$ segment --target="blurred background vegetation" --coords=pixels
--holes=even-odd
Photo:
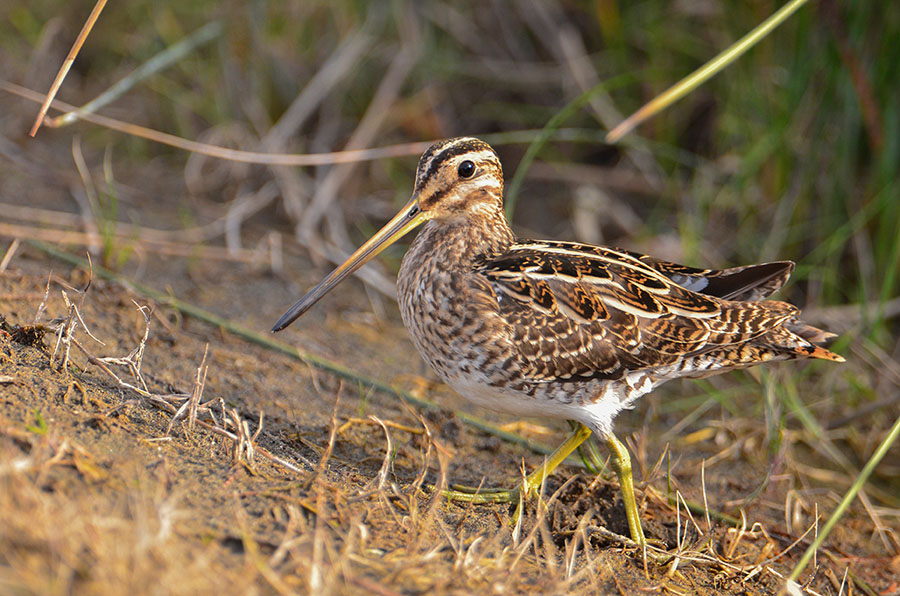
[[[59,95],[81,105],[162,50],[214,20],[224,24],[222,35],[143,83],[103,113],[188,138],[229,142],[254,150],[300,94],[322,94],[307,101],[305,118],[274,144],[277,150],[296,153],[341,150],[368,114],[375,131],[365,136],[369,147],[467,134],[487,136],[499,146],[510,176],[528,137],[491,134],[539,129],[568,102],[600,81],[615,79],[611,88],[565,124],[564,140],[549,144],[524,189],[516,221],[525,232],[619,243],[671,235],[685,260],[715,265],[787,257],[801,262],[797,275],[815,304],[870,303],[898,295],[900,111],[900,9],[869,3],[813,2],[717,78],[645,125],[624,149],[603,144],[603,133],[622,118],[724,48],[781,6],[775,2],[495,1],[484,2],[134,2],[106,7]],[[89,2],[6,3],[0,23],[6,78],[43,92],[93,4]],[[385,193],[408,195],[415,159],[370,163],[344,183],[339,202],[352,229],[390,208],[376,206]],[[118,161],[188,160],[183,152],[81,125],[80,132],[100,145],[112,144]],[[594,234],[572,223],[572,215],[597,211]],[[586,199],[581,187],[600,189],[608,198]],[[303,173],[303,181],[313,186],[324,168]],[[376,96],[391,67],[397,80]],[[554,164],[581,164],[583,169],[552,168]],[[877,308],[870,329],[879,329]]]
[[[773,259],[793,259],[799,264],[785,297],[807,308],[808,318],[844,334],[836,349],[883,367],[889,380],[849,367],[842,372],[856,390],[837,399],[832,385],[822,388],[835,412],[858,406],[857,398],[896,411],[900,346],[897,342],[900,242],[900,8],[891,3],[812,1],[760,44],[703,87],[642,126],[619,147],[604,144],[604,133],[641,105],[724,49],[780,7],[780,2],[510,0],[443,1],[161,2],[143,0],[107,5],[60,92],[60,99],[82,105],[160,52],[212,22],[222,23],[220,34],[101,110],[102,114],[190,139],[259,152],[315,153],[468,135],[480,136],[497,146],[510,177],[535,133],[572,100],[605,80],[607,89],[569,119],[529,169],[512,222],[523,236],[574,239],[629,247],[699,266],[726,266]],[[83,123],[74,125],[95,165],[111,154],[121,182],[129,172],[168,172],[173,180],[142,178],[152,199],[142,203],[121,193],[117,218],[134,220],[136,211],[168,209],[176,223],[201,223],[215,208],[274,183],[278,200],[249,220],[247,235],[275,229],[296,240],[302,254],[338,261],[408,199],[419,148],[401,156],[345,165],[303,168],[233,165]],[[3,78],[44,93],[94,3],[37,1],[4,3],[0,11]],[[5,94],[5,130],[21,147],[37,106]],[[62,139],[59,161],[71,169],[70,129],[39,131],[38,140]],[[389,254],[396,269],[403,248]]]

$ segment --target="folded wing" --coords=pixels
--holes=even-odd
[[[496,296],[499,312],[507,324],[529,381],[589,378],[619,378],[622,374],[647,369],[659,369],[702,354],[749,344],[760,339],[796,319],[798,309],[780,301],[755,302],[784,285],[794,265],[788,261],[722,270],[695,269],[621,250],[562,242],[520,242],[500,256],[483,263],[480,268]],[[745,358],[771,359],[778,349],[766,345],[769,356],[747,353]],[[744,365],[737,354],[734,366]]]

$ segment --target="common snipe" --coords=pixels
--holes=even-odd
[[[682,377],[703,377],[764,362],[800,358],[817,358],[841,362],[844,358],[818,346],[834,335],[801,322],[797,308],[784,302],[763,299],[780,288],[788,279],[794,263],[784,261],[719,270],[695,269],[624,250],[567,242],[517,240],[503,215],[503,176],[499,158],[489,145],[475,138],[459,138],[433,144],[419,160],[412,199],[397,216],[285,313],[272,330],[283,330],[350,274],[418,225],[425,224],[403,259],[398,278],[398,295],[403,320],[418,350],[444,381],[465,397],[482,406],[525,416],[562,418],[579,423],[571,435],[525,483],[529,493],[539,488],[544,478],[593,432],[606,440],[620,483],[632,540],[644,543],[633,487],[630,459],[625,446],[611,432],[615,415],[665,381]]]

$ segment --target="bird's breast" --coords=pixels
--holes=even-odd
[[[510,384],[515,373],[512,363],[515,357],[510,330],[499,314],[499,306],[488,281],[479,272],[432,253],[416,251],[415,243],[404,259],[398,278],[398,298],[403,321],[418,351],[444,381],[455,387],[462,379],[469,383],[490,386],[505,386]]]

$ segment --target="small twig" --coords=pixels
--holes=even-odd
[[[154,397],[150,392],[127,382],[123,380],[111,370],[103,359],[97,357],[90,352],[79,342],[74,337],[71,341],[87,358],[89,363],[97,366],[115,380],[121,387],[132,390],[139,395],[146,398]],[[166,403],[162,396],[155,396]]]
[[[258,423],[258,427],[251,438],[251,440],[255,444],[262,430],[264,422],[264,413],[261,409],[260,411]]]
[[[34,319],[33,323],[35,326],[38,325],[43,314],[46,309],[46,305],[49,297],[50,286],[52,277],[52,272],[48,274],[47,281],[44,292],[43,297],[37,309]]]
[[[190,397],[182,404],[170,421],[165,434],[168,436],[176,421],[177,421],[187,416],[188,422],[187,427],[189,433],[193,433],[194,427],[197,421],[197,416],[200,404],[200,400],[204,390],[208,368],[206,361],[209,346],[207,342],[201,362],[197,369],[195,380]]]
[[[227,412],[231,422],[235,428],[236,435],[233,440],[232,457],[234,462],[243,462],[252,467],[255,462],[255,447],[249,431],[249,427],[246,420],[241,418],[236,408],[232,408]]]
[[[680,501],[680,502],[684,504],[685,512],[693,525],[698,534],[702,536],[705,534],[694,519],[691,513],[691,507],[685,499],[680,490],[676,490],[676,502]]]
[[[76,327],[80,318],[75,316],[76,308],[74,304],[70,301],[65,291],[61,291],[62,295],[67,307],[67,315],[57,327],[57,340],[50,358],[51,367],[56,360],[56,356],[61,346],[63,347],[63,355],[59,370],[65,371],[68,366],[70,351],[74,333]]]
[[[149,307],[140,305],[132,299],[132,301],[144,318],[145,322],[145,328],[144,333],[137,347],[124,357],[107,357],[97,358],[98,361],[105,363],[124,367],[128,369],[134,379],[138,381],[145,392],[149,393],[148,387],[144,379],[141,371],[142,361],[146,343],[149,337],[150,327]]]
[[[387,445],[385,455],[383,459],[382,465],[377,476],[376,492],[382,490],[387,480],[390,467],[394,455],[393,442],[389,431],[386,425],[375,415],[369,417],[375,422],[381,426],[385,434],[385,438]]]
[[[201,398],[205,388],[205,384],[208,372],[208,366],[206,362],[208,354],[208,342],[204,349],[204,353],[197,371],[194,385],[192,389],[191,398],[185,403],[189,404],[188,409],[188,431],[192,432],[196,423],[198,410]]]

